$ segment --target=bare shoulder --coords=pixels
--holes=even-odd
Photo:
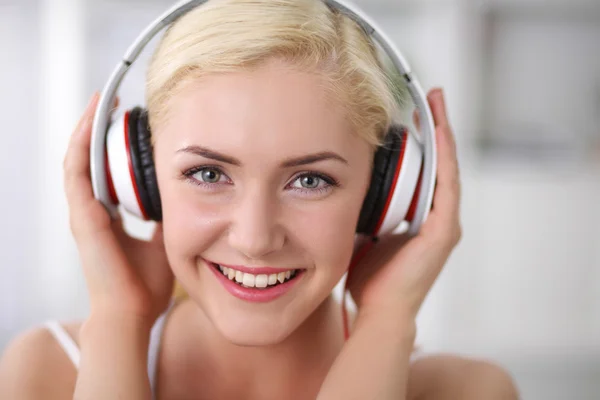
[[[515,400],[519,399],[518,389],[513,378],[507,370],[501,366],[488,360],[468,358],[449,354],[439,354],[420,358],[412,363],[409,378],[409,390],[408,399],[464,399]]]
[[[37,327],[26,331],[15,337],[5,349],[0,359],[0,398],[23,400],[44,398],[52,400],[71,399],[73,394],[76,380],[77,372],[75,367],[49,330],[44,327]],[[68,333],[77,341],[77,334],[80,324],[74,323],[63,325]]]

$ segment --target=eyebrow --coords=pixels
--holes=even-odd
[[[331,151],[324,151],[316,153],[288,159],[283,161],[280,165],[283,168],[287,168],[306,165],[326,160],[336,160],[348,165],[348,161],[336,153]],[[191,154],[218,161],[236,166],[242,166],[241,162],[235,158],[223,154],[202,146],[193,145],[185,147],[177,151],[177,153],[184,153]]]

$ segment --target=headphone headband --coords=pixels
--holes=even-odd
[[[381,46],[403,78],[414,103],[419,111],[421,135],[414,135],[423,150],[423,164],[422,181],[416,210],[408,231],[411,235],[416,234],[428,215],[432,204],[437,166],[437,155],[433,117],[424,92],[403,56],[379,27],[357,8],[340,0],[323,0],[328,6],[341,12],[356,21],[374,41]],[[161,30],[192,9],[207,2],[209,0],[184,0],[174,5],[155,20],[138,36],[114,69],[100,96],[93,123],[90,153],[91,177],[94,195],[107,209],[113,218],[117,212],[117,208],[111,201],[105,171],[105,144],[112,106],[118,89],[126,73],[150,40]]]

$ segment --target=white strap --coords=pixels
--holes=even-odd
[[[155,399],[156,393],[155,394],[156,386],[156,374],[161,341],[166,318],[175,304],[175,299],[172,297],[167,309],[156,321],[152,328],[150,335],[150,340],[148,352],[148,362],[147,369],[151,388],[152,398]]]
[[[56,321],[49,321],[44,324],[60,345],[63,348],[67,355],[73,363],[76,369],[80,368],[79,367],[80,359],[80,353],[79,349],[77,345],[72,338],[60,324]]]
[[[151,330],[149,347],[148,352],[148,372],[153,398],[155,395],[155,382],[158,359],[158,355],[160,350],[160,345],[166,317],[172,309],[176,301],[172,299],[167,309],[157,320]],[[47,321],[45,325],[73,363],[76,369],[79,369],[80,359],[80,351],[77,345],[70,335],[66,331],[57,321]]]

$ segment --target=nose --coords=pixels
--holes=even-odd
[[[229,233],[229,242],[230,246],[238,251],[247,258],[256,260],[263,259],[269,254],[282,248],[285,241],[285,234],[283,229],[279,224],[277,216],[278,205],[274,202],[264,190],[261,194],[254,190],[252,193],[247,193],[241,201],[237,202],[235,210],[232,214],[233,218],[231,222]]]

